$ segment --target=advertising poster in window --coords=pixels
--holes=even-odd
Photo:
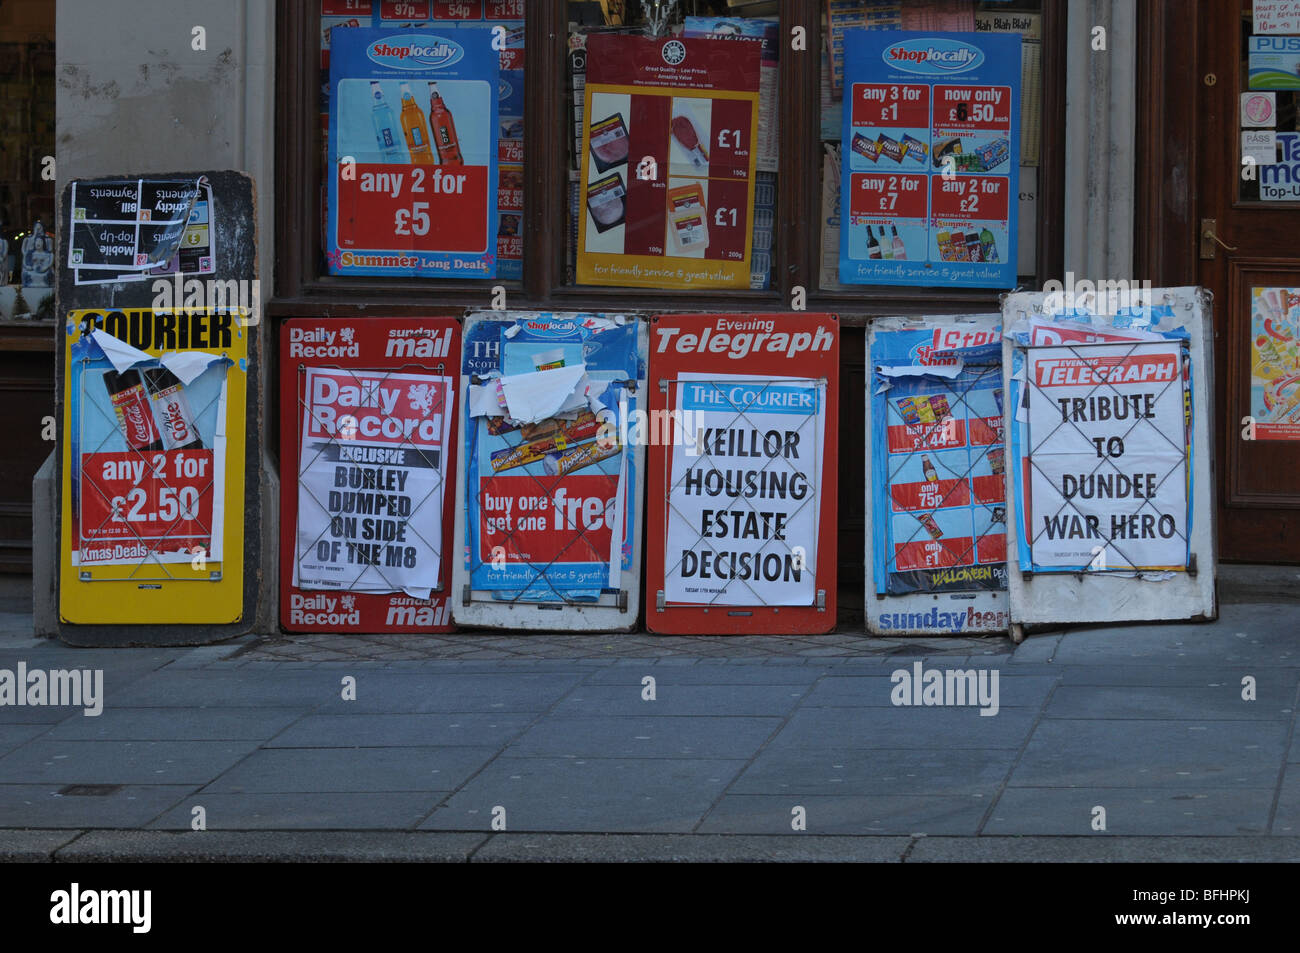
[[[70,312],[66,326],[65,431],[63,466],[61,616],[67,621],[81,623],[223,623],[238,620],[242,611],[245,413],[248,333],[237,314],[222,311],[98,310]]]
[[[874,571],[877,594],[1005,590],[1006,467],[1004,429],[1000,325],[951,324],[876,334],[869,358],[875,371],[870,402],[873,456],[870,463],[873,475]]]
[[[500,56],[490,27],[449,29],[339,29],[331,31],[327,258],[330,274],[466,278],[490,278],[496,275],[498,224],[498,165]]]
[[[450,512],[455,455],[452,443],[457,402],[460,328],[448,318],[371,319],[362,322],[292,319],[282,328],[282,378],[282,621],[290,631],[444,631],[449,628]]]
[[[464,559],[470,590],[487,591],[496,602],[596,603],[603,594],[628,588],[622,575],[633,570],[636,468],[628,427],[643,397],[644,361],[639,322],[616,315],[495,312],[467,324],[462,372],[466,377],[465,438]]]
[[[845,95],[842,138],[840,281],[846,284],[869,284],[1009,288],[1016,284],[1021,61],[1019,36],[982,33],[932,33],[854,29],[845,32]]]
[[[580,173],[578,283],[661,288],[750,287],[762,42],[695,38],[660,40],[634,36],[595,34],[588,37]]]
[[[1300,288],[1270,288],[1252,287],[1251,364],[1250,416],[1254,419],[1254,437],[1261,440],[1300,440]]]

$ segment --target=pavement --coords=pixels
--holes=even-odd
[[[103,670],[102,714],[87,717],[79,707],[0,705],[0,860],[875,860],[881,862],[1036,860],[1300,860],[1300,601],[1295,601],[1295,569],[1275,573],[1267,585],[1224,587],[1220,619],[1211,623],[1083,627],[1032,636],[1017,647],[1005,639],[870,639],[853,630],[814,638],[461,633],[449,637],[256,636],[201,648],[76,649],[32,636],[30,603],[0,584],[0,670]],[[985,678],[985,714],[969,699],[901,706],[893,672],[973,671]]]

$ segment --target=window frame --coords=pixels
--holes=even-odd
[[[487,308],[494,285],[505,285],[509,308],[530,310],[787,311],[794,287],[806,289],[806,310],[837,312],[846,327],[864,327],[871,316],[931,313],[968,313],[998,310],[1002,290],[862,286],[849,291],[819,291],[821,156],[819,133],[822,0],[786,0],[781,6],[781,36],[785,43],[795,25],[806,27],[806,52],[783,51],[780,63],[780,174],[771,286],[768,290],[732,289],[677,291],[564,284],[570,121],[567,99],[567,0],[530,0],[526,21],[523,283],[495,280],[445,280],[329,276],[319,272],[321,169],[319,159],[319,5],[313,0],[277,0],[276,127],[281,132],[275,158],[275,293],[266,307],[272,317],[307,313],[333,315],[458,313],[468,308]],[[1037,283],[1062,276],[1064,239],[1066,0],[1042,0],[1042,141],[1039,170],[1036,242]]]

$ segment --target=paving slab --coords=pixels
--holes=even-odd
[[[479,746],[499,748],[520,734],[537,716],[531,713],[499,712],[459,712],[455,713],[405,713],[317,714],[304,717],[266,743],[267,748],[418,747]]]
[[[782,725],[781,719],[773,717],[650,716],[636,717],[614,716],[579,719],[547,717],[530,728],[512,743],[506,751],[514,757],[654,758],[748,758]]]
[[[1044,712],[1046,718],[1088,719],[1099,718],[1142,720],[1147,719],[1224,720],[1262,721],[1285,720],[1293,713],[1293,695],[1271,692],[1263,699],[1243,700],[1241,684],[1228,682],[1214,685],[1122,687],[1063,685],[1055,691]]]
[[[642,833],[649,832],[690,833],[745,763],[738,760],[523,758],[503,756],[490,764],[420,825],[421,829],[490,831],[495,807],[505,808],[506,831]]]
[[[497,751],[494,747],[460,747],[339,748],[259,749],[203,788],[203,793],[304,793],[409,792],[449,792],[455,789]]]
[[[592,673],[583,686],[641,685],[643,676],[653,675],[658,686],[793,685],[810,685],[829,670],[830,666],[823,664],[790,667],[768,666],[761,660],[699,660],[691,665],[670,665],[648,664],[640,660],[620,660],[620,663]]]
[[[1010,785],[1028,787],[1167,787],[1185,789],[1196,787],[1262,788],[1275,786],[1286,743],[1289,723],[1278,721],[1214,721],[1045,719],[1038,725],[1011,777]]]
[[[58,784],[0,784],[0,828],[138,828],[144,826],[196,789],[197,785],[124,785],[108,792],[91,795],[62,794],[67,786]]]
[[[1174,665],[1149,661],[1127,661],[1119,666],[1096,664],[1058,666],[1062,685],[1122,687],[1175,687],[1180,686],[1214,688],[1235,686],[1240,694],[1245,676],[1254,678],[1258,698],[1282,701],[1294,697],[1300,682],[1300,667],[1187,664]]]
[[[844,749],[867,748],[934,747],[937,743],[949,748],[1019,748],[1029,734],[1037,713],[1028,709],[1006,709],[993,716],[981,716],[977,707],[889,707],[885,708],[799,708],[771,742],[770,747],[824,747],[831,743]]]
[[[50,862],[55,851],[74,840],[80,832],[71,830],[0,830],[0,863],[39,863]]]
[[[267,740],[305,714],[304,709],[260,708],[235,708],[227,710],[212,708],[177,709],[145,708],[112,708],[93,718],[68,719],[49,730],[46,737],[52,740],[171,741],[182,740]]]
[[[57,741],[38,738],[0,758],[0,777],[9,782],[76,784],[134,784],[157,785],[206,783],[257,748],[255,741]]]
[[[1271,833],[1287,835],[1300,835],[1300,764],[1291,763],[1286,766],[1285,775],[1278,794],[1276,812]]]
[[[974,835],[992,799],[973,795],[947,796],[905,795],[857,796],[846,793],[832,796],[727,795],[715,806],[698,830],[703,833],[803,835],[792,827],[795,807],[803,807],[807,833],[841,835],[942,833]]]
[[[47,724],[35,723],[33,724],[0,725],[0,756],[49,731],[51,726]]]
[[[440,796],[435,793],[416,792],[318,793],[264,793],[232,794],[207,792],[193,794],[148,826],[156,830],[190,830],[195,806],[204,807],[208,832],[231,830],[407,830],[414,828],[433,808]]]
[[[532,834],[507,832],[493,835],[472,857],[472,863],[593,862],[607,863],[630,862],[700,863],[773,862],[812,863],[820,862],[898,863],[910,842],[908,837],[746,836],[706,835]]]
[[[645,689],[639,681],[630,685],[583,685],[572,692],[549,713],[549,718],[600,718],[612,716],[783,716],[791,712],[808,691],[808,684],[714,685],[660,685],[656,678],[654,700],[644,698]]]
[[[1091,833],[1095,806],[1105,808],[1106,831],[1095,833],[1113,836],[1140,835],[1231,836],[1265,834],[1274,794],[1273,788],[1197,788],[1191,785],[1186,791],[1163,788],[1008,788],[1001,796],[982,833],[993,834],[1076,835]]]
[[[433,832],[337,831],[209,831],[140,831],[134,832],[90,831],[55,852],[56,859],[63,863],[210,862],[262,863],[269,862],[366,862],[463,863],[488,839],[487,835]]]
[[[727,790],[730,794],[774,794],[800,796],[883,795],[963,795],[982,794],[991,799],[1005,779],[1017,755],[1014,749],[907,748],[899,749],[861,749],[782,747],[766,747]]]
[[[1098,834],[1085,837],[1017,837],[995,836],[965,837],[932,836],[918,839],[906,857],[906,863],[1152,863],[1300,862],[1300,837],[1159,837],[1151,836],[1113,837]]]

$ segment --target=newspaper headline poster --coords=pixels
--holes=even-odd
[[[242,614],[245,413],[248,335],[237,313],[219,311],[132,310],[70,311],[66,325],[65,432],[63,464],[61,616],[75,623],[229,623]]]
[[[432,277],[495,278],[498,220],[498,93],[500,59],[490,27],[437,30],[347,29],[331,30],[327,255],[330,274]]]
[[[1269,288],[1257,287],[1252,289],[1250,416],[1255,420],[1254,436],[1261,440],[1300,440],[1300,288]]]
[[[1006,521],[1005,454],[1000,326],[959,324],[876,333],[870,357],[873,369],[871,403],[873,458],[874,575],[877,594],[894,594],[1006,589],[1005,540]]]
[[[304,589],[383,593],[400,591],[426,601],[442,579],[444,463],[451,428],[452,378],[447,375],[307,367],[305,371],[306,406],[302,409],[297,544],[294,585]]]
[[[639,36],[595,34],[588,36],[581,158],[577,276],[579,283],[659,288],[750,287],[762,43],[702,38],[651,39]]]
[[[1182,341],[1172,340],[1027,348],[1025,359],[1027,436],[1023,448],[1028,486],[1025,503],[1028,565],[1022,552],[1022,569],[1037,571],[1161,570],[1186,568],[1190,535],[1187,369]]]
[[[1018,191],[1020,152],[1021,38],[1016,34],[851,30],[845,33],[845,97],[842,134],[840,281],[846,284],[869,284],[1009,288],[1016,284]]]
[[[680,411],[679,440],[673,448],[669,478],[664,594],[667,602],[718,605],[806,606],[814,604],[826,406],[826,382],[801,378],[679,372],[676,376],[675,407]]]
[[[494,600],[536,602],[596,602],[603,593],[621,589],[620,575],[633,567],[635,459],[628,437],[628,422],[637,416],[645,372],[637,321],[603,315],[495,312],[467,325],[463,356],[467,398],[465,413],[466,478],[464,557],[472,589],[490,591]]]

